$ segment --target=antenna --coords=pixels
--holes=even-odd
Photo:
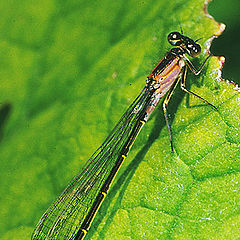
[[[183,34],[183,30],[180,22],[177,18],[177,21],[179,25],[181,33],[182,34]]]
[[[196,42],[204,38],[205,37],[202,37],[196,40],[194,41]]]

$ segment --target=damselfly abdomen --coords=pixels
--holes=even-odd
[[[166,95],[163,104],[163,109],[166,122],[168,129],[172,151],[174,150],[170,126],[168,120],[167,105],[175,88],[179,81],[182,89],[186,92],[192,94],[211,106],[216,109],[217,108],[198,95],[186,89],[185,84],[187,69],[188,67],[196,76],[200,73],[210,55],[205,59],[198,72],[185,54],[195,58],[201,54],[201,46],[191,39],[177,32],[173,32],[168,35],[168,42],[174,46],[157,65],[148,77],[146,84],[141,92],[123,115],[115,127],[105,141],[89,159],[80,173],[71,181],[63,192],[59,197],[46,211],[39,221],[32,235],[32,240],[43,240],[47,239],[56,240],[79,240],[84,238],[90,226],[92,221],[108,191],[115,176],[123,161],[126,157],[139,132],[149,118],[161,99]]]

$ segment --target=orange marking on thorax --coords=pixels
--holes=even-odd
[[[173,75],[170,73],[173,73],[178,74],[181,70],[180,66],[179,65],[179,60],[181,59],[177,58],[175,59],[166,67],[165,68],[162,72],[158,74],[159,73],[155,74],[155,75],[153,79],[161,84],[163,84],[167,81],[163,81],[167,79],[168,79],[168,80],[169,82],[168,76],[169,78],[169,75]]]

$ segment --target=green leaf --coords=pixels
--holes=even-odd
[[[221,33],[222,27],[204,13],[204,1],[181,0],[177,1],[114,1],[110,0],[80,1],[55,1],[33,2],[28,0],[20,1],[0,2],[2,13],[0,17],[0,32],[2,37],[0,55],[0,96],[2,105],[0,123],[1,143],[0,147],[1,215],[0,228],[2,239],[28,239],[42,214],[82,166],[111,130],[127,107],[144,86],[146,77],[170,47],[167,41],[167,34],[172,31],[179,31],[179,21],[185,34],[194,39],[203,38],[198,42],[206,49],[211,42],[206,40]],[[86,239],[237,239],[240,233],[239,228],[239,173],[240,140],[239,89],[234,84],[225,82],[220,77],[223,58],[212,57],[200,76],[196,77],[189,73],[186,86],[216,106],[218,110],[214,110],[194,97],[184,94],[178,87],[172,97],[168,107],[173,135],[174,153],[171,153],[169,139],[162,112],[161,103],[142,131],[117,176],[109,193],[94,220]],[[201,56],[194,64],[198,67],[207,55],[205,50]]]

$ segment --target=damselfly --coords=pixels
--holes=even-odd
[[[216,109],[217,108],[201,97],[186,88],[185,84],[186,75],[188,67],[196,76],[200,73],[208,59],[212,55],[208,55],[198,71],[186,56],[187,53],[190,57],[196,57],[200,55],[201,51],[200,45],[193,40],[177,32],[173,32],[168,35],[168,42],[174,46],[156,66],[147,78],[146,85],[121,118],[110,134],[103,143],[89,159],[82,170],[68,185],[59,197],[46,211],[39,221],[32,235],[32,240],[54,239],[57,240],[78,240],[83,239],[90,227],[92,221],[108,191],[113,180],[117,172],[127,155],[139,132],[147,121],[161,99],[166,95],[163,104],[163,110],[169,134],[172,152],[173,146],[171,131],[168,118],[167,109],[167,105],[176,86],[180,82],[181,88],[186,92],[192,94],[200,99],[204,102]]]

